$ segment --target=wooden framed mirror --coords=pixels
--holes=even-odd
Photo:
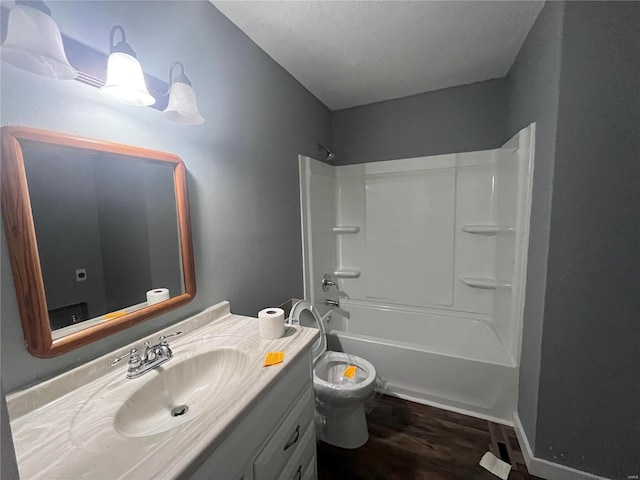
[[[52,357],[82,346],[190,302],[196,294],[195,276],[185,166],[179,156],[168,153],[30,128],[9,126],[2,128],[1,202],[7,241],[21,321],[28,351],[36,357]]]

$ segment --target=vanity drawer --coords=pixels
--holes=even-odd
[[[278,427],[254,462],[254,480],[271,480],[275,479],[285,463],[289,460],[312,423],[314,413],[313,392],[312,385],[309,385],[294,405],[289,414]],[[313,427],[309,431],[314,432]]]
[[[277,476],[278,480],[302,480],[308,472],[307,471],[309,464],[314,458],[316,442],[315,435],[315,430],[312,423],[310,423],[296,450],[291,457],[279,475]]]

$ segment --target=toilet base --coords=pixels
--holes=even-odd
[[[323,405],[325,424],[317,428],[319,440],[337,447],[348,449],[354,449],[362,446],[368,441],[369,435],[363,402],[359,402],[354,405],[341,406],[328,404]]]

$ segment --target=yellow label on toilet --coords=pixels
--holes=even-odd
[[[263,365],[264,367],[279,364],[283,362],[284,358],[284,352],[268,352],[266,355],[265,360]]]
[[[344,377],[351,378],[353,378],[356,372],[357,368],[356,366],[351,365],[347,367],[344,372]]]

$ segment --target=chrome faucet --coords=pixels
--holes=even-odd
[[[339,308],[340,306],[339,300],[325,299],[325,305],[333,307]]]
[[[130,352],[120,357],[113,360],[109,366],[110,367],[115,365],[128,356],[129,358],[127,374],[127,378],[131,379],[136,378],[165,363],[173,357],[173,353],[166,339],[175,336],[179,335],[183,332],[179,331],[169,335],[159,337],[159,343],[151,346],[149,342],[145,342],[142,357],[137,353],[137,349],[133,348]]]

